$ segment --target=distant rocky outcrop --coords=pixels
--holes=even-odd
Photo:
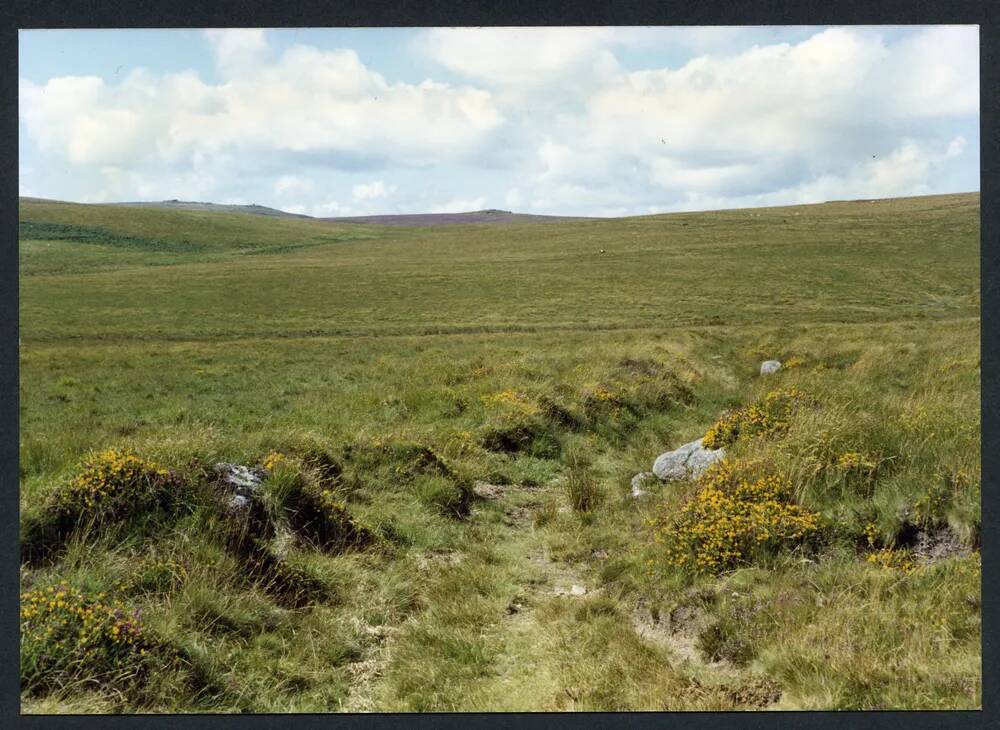
[[[522,223],[544,223],[574,221],[599,220],[594,218],[514,213],[506,210],[489,209],[477,211],[450,213],[402,214],[325,218],[321,220],[342,223],[368,224],[392,226],[411,226],[416,227],[446,225]]]
[[[201,212],[239,213],[278,218],[288,218],[311,219],[308,215],[294,213],[255,204],[244,205],[236,204],[222,204],[172,199],[163,201],[146,201],[111,203],[106,205],[127,206],[149,208],[183,210]]]

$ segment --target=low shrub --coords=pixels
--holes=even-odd
[[[615,385],[602,383],[588,386],[584,389],[581,400],[583,411],[586,417],[592,424],[597,421],[604,418],[620,418],[627,405],[623,392]]]
[[[295,608],[301,608],[328,596],[327,585],[311,572],[268,549],[262,549],[249,556],[245,563],[251,581],[257,585],[282,605]]]
[[[512,454],[524,454],[540,458],[556,458],[561,450],[561,443],[549,427],[537,417],[520,414],[506,414],[490,418],[481,433],[479,441],[481,446],[489,451]]]
[[[820,515],[792,502],[792,483],[780,476],[760,471],[755,465],[725,460],[710,468],[699,481],[697,493],[676,514],[665,516],[657,527],[656,541],[665,546],[667,564],[705,573],[715,573],[750,562],[806,542],[818,536],[821,528]]]
[[[287,524],[294,536],[323,551],[340,551],[363,547],[375,542],[377,538],[374,532],[354,519],[333,491],[324,488],[309,478],[298,459],[274,451],[261,462],[268,475],[257,492],[252,494],[238,507],[226,506],[221,513],[227,549],[244,565],[252,581],[291,605],[302,605],[323,592],[322,584],[275,553],[274,542],[282,525]]]
[[[40,694],[74,683],[93,685],[102,690],[113,690],[131,694],[154,673],[180,663],[180,658],[170,646],[156,637],[144,624],[139,611],[106,599],[104,594],[88,595],[66,584],[30,590],[21,594],[20,619],[21,652],[20,659],[21,689],[30,694]]]
[[[772,391],[749,406],[727,413],[709,428],[703,438],[703,445],[707,448],[715,449],[732,446],[739,438],[758,437],[762,438],[784,433],[790,425],[790,418],[795,408],[802,404],[811,404],[815,402],[795,387]]]
[[[349,445],[344,448],[343,456],[351,465],[356,477],[366,482],[368,477],[377,475],[394,481],[402,480],[408,481],[425,474],[452,475],[452,470],[444,460],[429,446],[417,442],[401,439],[376,438],[369,441]]]
[[[324,551],[338,551],[361,548],[375,543],[377,538],[375,533],[352,516],[343,502],[330,490],[317,488],[310,485],[303,485],[301,489],[290,496],[287,508],[289,522],[294,531]]]
[[[626,359],[621,361],[611,377],[600,383],[587,386],[583,391],[581,401],[584,414],[592,426],[608,420],[621,426],[627,426],[641,417],[691,403],[694,399],[693,391],[673,370],[658,362],[646,359]]]
[[[917,570],[917,564],[914,562],[912,554],[907,550],[887,548],[883,548],[867,555],[866,560],[868,563],[887,570],[897,570],[907,574],[911,574]]]
[[[710,661],[728,661],[738,666],[744,666],[754,657],[754,650],[750,644],[739,632],[740,626],[728,620],[719,620],[708,626],[699,633],[697,639],[697,646],[700,652]]]
[[[538,398],[538,403],[542,417],[547,421],[555,426],[572,431],[580,429],[583,425],[582,419],[561,403],[553,398],[543,395]]]
[[[23,561],[36,562],[57,549],[73,531],[80,527],[105,525],[110,523],[121,524],[152,515],[172,513],[184,502],[185,485],[178,475],[153,462],[141,458],[132,453],[111,449],[90,456],[85,459],[79,472],[69,483],[51,493],[38,511],[28,515],[22,520],[21,553]]]
[[[305,466],[315,472],[320,482],[326,486],[330,486],[338,482],[343,472],[343,466],[325,450],[315,447],[311,447],[304,450],[301,454],[301,458]]]

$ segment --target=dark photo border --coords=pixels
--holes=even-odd
[[[590,726],[604,728],[632,727],[753,728],[792,727],[864,728],[875,727],[940,728],[999,727],[997,612],[1000,601],[1000,541],[996,528],[1000,505],[996,482],[1000,473],[1000,390],[997,377],[1000,331],[991,315],[1000,311],[1000,262],[997,255],[1000,222],[996,202],[1000,187],[1000,130],[997,125],[1000,82],[998,22],[1000,4],[986,0],[901,1],[845,0],[670,2],[647,0],[579,0],[542,3],[513,0],[486,2],[443,2],[439,0],[299,1],[286,3],[239,0],[206,3],[195,0],[89,0],[10,0],[0,5],[0,51],[4,66],[0,75],[0,105],[4,127],[0,136],[5,170],[0,195],[3,240],[0,249],[0,480],[0,549],[3,557],[0,595],[0,727],[193,727],[272,728],[294,723],[296,727],[381,728],[402,725],[427,728],[540,727]],[[19,366],[18,351],[18,117],[18,29],[63,28],[144,28],[570,25],[829,25],[917,24],[978,24],[980,28],[981,271],[982,459],[983,711],[944,712],[608,713],[528,714],[331,715],[37,716],[19,716],[18,541]]]

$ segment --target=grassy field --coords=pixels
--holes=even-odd
[[[981,706],[980,627],[979,195],[963,195],[545,224],[392,228],[253,216],[22,201],[20,246],[22,626],[22,709],[27,712],[229,712],[974,708]],[[651,486],[652,496],[633,500],[629,481],[661,453],[705,434],[721,417],[727,424],[727,467],[700,480]],[[218,461],[265,467],[257,517],[243,524],[225,509],[211,469]],[[773,376],[759,377],[759,363],[773,357],[787,366]]]

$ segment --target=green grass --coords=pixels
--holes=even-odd
[[[795,207],[536,225],[385,228],[228,214],[21,201],[21,506],[23,531],[92,450],[128,449],[177,471],[197,497],[180,515],[141,519],[142,529],[77,530],[48,562],[22,565],[22,590],[65,582],[140,609],[148,628],[183,659],[143,692],[79,681],[22,695],[25,712],[100,711],[593,710],[810,708],[969,708],[981,706],[979,599],[979,196],[973,194]],[[791,480],[794,500],[824,518],[819,545],[775,552],[720,575],[696,575],[669,566],[655,538],[696,489],[693,484],[654,486],[651,499],[631,500],[629,480],[663,451],[700,436],[724,412],[791,385],[812,396],[817,406],[796,409],[782,433],[735,443],[732,458],[760,461]],[[338,466],[325,477],[302,460],[306,482],[331,491],[379,540],[362,549],[332,550],[278,536],[267,546],[308,590],[304,606],[283,599],[220,540],[220,514],[206,470],[218,461],[256,464],[271,452],[324,454]],[[916,529],[950,535],[964,550],[906,572],[867,560],[879,549],[910,554]],[[295,525],[292,473],[268,481],[268,520]],[[697,616],[652,634],[637,628],[643,614]],[[766,379],[756,375],[761,359],[802,362]],[[476,479],[503,492],[495,500],[471,496]],[[574,584],[589,589],[583,596],[557,595]]]

